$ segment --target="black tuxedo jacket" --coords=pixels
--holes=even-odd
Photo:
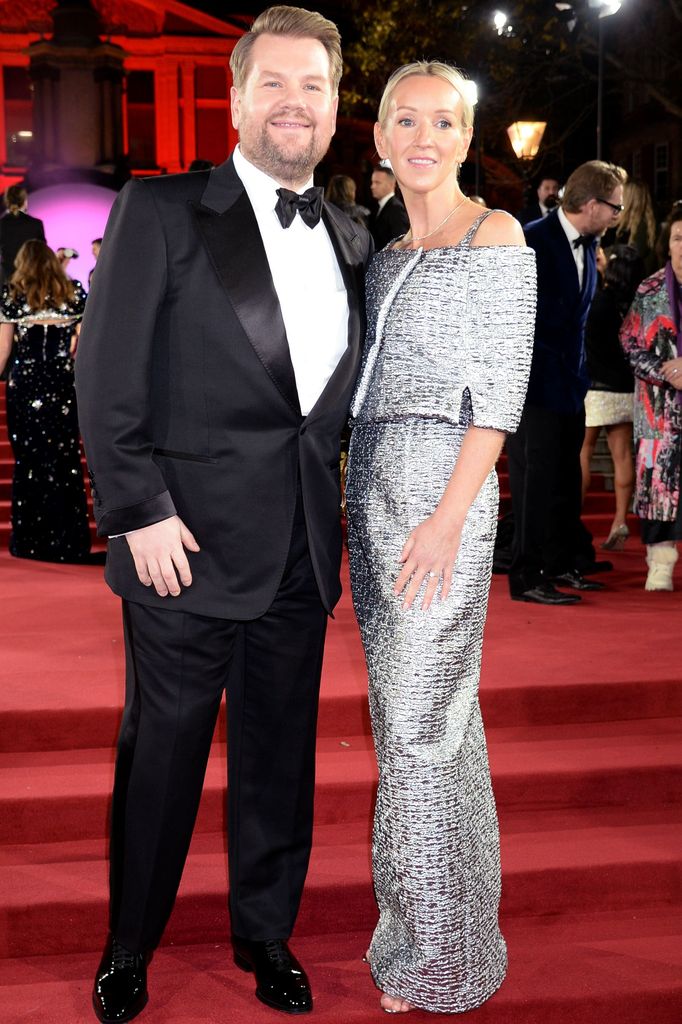
[[[14,270],[14,263],[19,250],[24,242],[35,239],[45,241],[44,225],[41,220],[21,211],[15,215],[7,213],[0,218],[0,280],[8,281]]]
[[[381,210],[375,210],[371,218],[369,227],[377,250],[381,249],[391,241],[406,233],[409,227],[409,219],[405,208],[401,200],[394,195],[386,202]]]
[[[364,317],[363,279],[372,244],[367,232],[327,204],[322,212],[347,288],[349,308],[348,347],[318,401],[305,419],[301,415],[284,324],[255,216],[241,182],[230,160],[211,171],[131,181],[121,192],[109,218],[81,332],[76,371],[80,421],[93,485],[95,514],[100,534],[115,536],[178,514],[195,536],[202,551],[188,554],[194,581],[178,598],[162,597],[139,583],[125,537],[110,540],[106,576],[112,590],[129,600],[211,616],[245,620],[264,614],[275,596],[287,557],[299,482],[302,490],[310,552],[322,601],[330,613],[340,594],[339,441],[359,363]],[[301,267],[301,303],[306,301],[305,268]]]
[[[589,385],[584,342],[585,326],[597,279],[595,245],[585,251],[585,267],[582,290],[570,244],[559,219],[557,210],[553,210],[543,219],[529,224],[525,229],[526,243],[536,251],[538,280],[537,291],[538,299],[532,365],[527,399],[529,403],[563,414],[572,414],[581,410]]]

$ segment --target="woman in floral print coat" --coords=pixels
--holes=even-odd
[[[664,268],[644,280],[623,323],[620,338],[636,377],[634,434],[637,444],[635,510],[641,521],[642,539],[647,546],[647,562],[649,570],[645,586],[647,590],[673,590],[672,573],[678,557],[677,542],[682,539],[682,511],[680,499],[680,472],[682,452],[682,208],[677,207],[669,219],[670,235],[669,249],[670,257]]]

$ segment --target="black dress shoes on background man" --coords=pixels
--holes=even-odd
[[[552,582],[557,586],[562,587],[569,587],[576,590],[585,591],[599,591],[605,589],[605,584],[598,581],[590,580],[586,579],[578,570],[573,569],[553,578]]]
[[[234,960],[236,965],[243,970],[254,972],[256,979],[256,995],[258,999],[271,1008],[292,1014],[300,1014],[310,1012],[314,1006],[309,983],[304,970],[290,951],[285,940],[253,941],[233,937]]]
[[[140,1013],[148,1001],[147,982],[147,958],[145,954],[130,952],[118,943],[114,938],[110,937],[104,952],[96,977],[93,993],[93,1006],[98,1019],[105,1024],[113,1024],[130,1021]]]
[[[578,603],[581,599],[578,595],[566,594],[558,590],[550,582],[542,581],[524,590],[511,590],[510,595],[512,600],[547,605],[569,605]]]

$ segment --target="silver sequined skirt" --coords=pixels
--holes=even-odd
[[[585,398],[586,427],[599,427],[633,422],[634,414],[634,396],[632,392],[624,393],[599,390],[589,390]]]
[[[491,472],[468,514],[448,599],[422,612],[419,598],[408,612],[393,594],[400,552],[411,530],[433,512],[452,473],[465,428],[431,419],[408,419],[402,422],[358,424],[352,434],[347,489],[351,584],[368,667],[370,708],[379,769],[379,784],[373,834],[373,876],[380,917],[370,946],[369,961],[378,988],[431,1012],[460,1013],[482,1004],[501,984],[506,972],[506,948],[497,923],[500,894],[499,834],[478,697],[482,640],[488,600],[498,505],[497,477]]]

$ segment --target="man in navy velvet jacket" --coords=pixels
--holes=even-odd
[[[595,252],[597,239],[622,211],[623,187],[627,175],[620,167],[593,160],[578,167],[567,181],[561,207],[525,228],[527,243],[537,252],[538,302],[532,368],[524,413],[518,432],[507,440],[515,532],[509,580],[512,599],[544,604],[573,604],[580,600],[579,595],[562,593],[556,585],[578,590],[598,590],[604,585],[584,579],[575,566],[581,506],[581,477],[579,456],[584,436],[584,399],[589,386],[584,349],[584,328],[597,281]]]

